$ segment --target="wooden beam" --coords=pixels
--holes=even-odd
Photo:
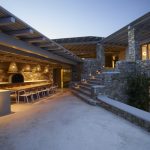
[[[32,29],[28,28],[27,29],[17,30],[8,31],[6,32],[10,35],[16,36],[20,36],[24,35],[33,34],[34,32]]]
[[[16,22],[16,19],[13,17],[3,17],[5,18],[0,18],[0,26],[2,26],[12,24]]]
[[[52,60],[59,62],[64,63],[75,65],[77,64],[77,62],[70,59],[67,59],[63,57],[59,56],[49,52],[38,47],[33,46],[28,44],[27,43],[12,37],[8,35],[1,32],[0,33],[0,44],[5,46],[14,48],[18,50],[18,52],[23,52],[21,53],[25,52],[28,53],[29,56],[33,55],[32,54],[46,58]],[[16,50],[13,52],[16,53]]]
[[[23,41],[31,43],[36,43],[46,41],[46,38],[44,37],[38,37],[36,38],[28,38],[22,39]]]
[[[46,49],[45,47],[43,48],[49,51],[63,51],[61,50],[66,51],[60,47],[56,46],[50,46],[52,47],[47,47]]]
[[[145,39],[141,41],[140,40],[140,45],[149,43],[150,41],[150,36],[149,38]]]
[[[63,46],[70,45],[83,45],[92,44],[93,45],[98,43],[99,42],[101,41],[88,41],[86,42],[68,42],[64,43],[66,42],[59,43],[58,41],[59,44]]]

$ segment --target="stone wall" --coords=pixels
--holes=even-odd
[[[135,72],[145,74],[149,77],[150,77],[150,60],[145,60],[147,61],[138,61],[134,62],[126,61],[118,61],[116,65],[115,71],[113,74],[113,72],[108,74],[108,73],[104,76],[105,94],[111,98],[116,100],[121,101],[126,103],[128,97],[126,93],[127,83],[127,77],[130,75],[134,75]]]
[[[149,77],[150,77],[150,60],[145,60],[141,61],[136,61],[136,70],[138,73],[145,74]]]
[[[81,75],[81,79],[86,79],[90,77],[88,76],[92,76],[96,75],[96,72],[97,70],[101,70],[102,68],[100,61],[99,61],[96,59],[85,59],[82,65],[82,69],[80,70],[82,70]]]
[[[23,71],[25,64],[19,63],[17,63],[18,71],[18,73],[20,73],[24,76],[24,80],[26,81],[43,80],[50,80],[48,81],[53,82],[53,71],[52,67],[51,70],[49,67],[49,71],[48,73],[44,73],[44,67],[46,66],[41,66],[41,71],[37,72],[36,72],[34,68],[35,68],[35,65],[29,65],[31,66],[31,70],[32,71],[28,72]],[[0,65],[0,82],[9,82],[9,76],[13,73],[9,73],[8,71],[9,65],[11,63],[5,62],[1,62]]]

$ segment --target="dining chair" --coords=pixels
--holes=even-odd
[[[27,101],[25,102],[29,103],[29,99],[30,97],[33,102],[33,97],[32,93],[28,92],[30,91],[21,90],[19,91],[18,92],[18,104],[20,101],[20,97],[23,97],[24,98],[24,102]]]

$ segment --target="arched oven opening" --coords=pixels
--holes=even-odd
[[[9,79],[9,82],[12,83],[23,83],[24,82],[24,78],[22,74],[16,73],[18,74],[12,74]]]

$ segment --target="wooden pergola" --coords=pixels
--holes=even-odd
[[[95,58],[96,56],[96,47],[97,43],[99,43],[102,39],[102,37],[86,36],[87,37],[82,37],[68,38],[54,39],[54,41],[58,43],[67,49],[73,52],[74,53],[78,56],[82,58]]]
[[[25,53],[27,53],[32,57],[39,57],[46,60],[49,59],[49,60],[63,63],[72,64],[70,65],[75,64],[82,61],[81,58],[80,58],[71,51],[70,51],[54,41],[50,39],[33,28],[29,25],[24,22],[0,6],[0,51],[7,52],[15,54],[21,54],[25,55]]]

